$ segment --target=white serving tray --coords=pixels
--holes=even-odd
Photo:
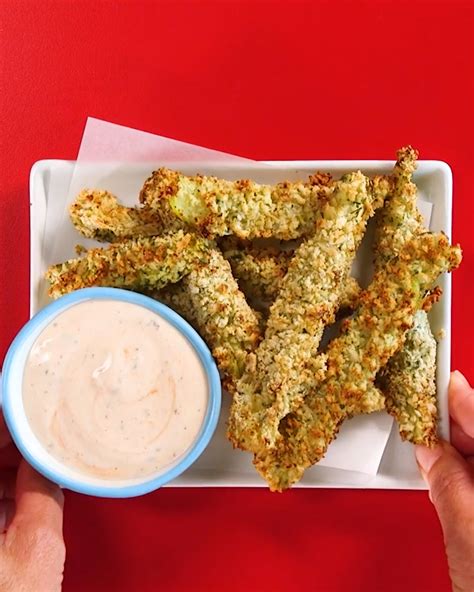
[[[49,265],[58,262],[53,259],[54,245],[61,233],[68,232],[63,214],[65,198],[69,191],[75,162],[58,160],[41,160],[32,167],[30,178],[30,223],[31,233],[30,290],[30,314],[34,316],[48,301],[43,275]],[[317,466],[308,470],[298,487],[409,489],[426,489],[425,485],[419,474],[414,458],[412,445],[401,442],[396,425],[394,424],[377,475]],[[175,168],[189,174],[199,172],[231,179],[249,177],[259,182],[275,183],[283,180],[305,178],[316,170],[330,172],[336,177],[346,172],[360,169],[367,174],[389,173],[393,167],[393,161],[276,161],[269,163],[237,164],[209,163],[189,164],[177,163]],[[250,454],[233,449],[225,436],[225,423],[228,413],[229,397],[224,397],[220,423],[210,446],[195,464],[184,474],[173,482],[172,486],[215,486],[244,487],[267,486],[253,468]],[[448,165],[439,161],[420,161],[415,177],[421,198],[432,203],[431,229],[451,235],[452,187],[452,174]],[[451,277],[446,273],[439,281],[444,295],[429,315],[434,333],[444,330],[444,338],[438,343],[437,366],[437,387],[441,420],[441,432],[444,437],[450,436],[447,403],[447,391],[450,367],[450,345]],[[130,178],[139,179],[139,185],[132,181],[129,190],[137,194],[143,180],[162,163],[129,164],[117,163],[114,169],[126,184]],[[102,164],[90,164],[91,169],[97,170]],[[84,242],[77,235],[74,242]],[[104,184],[102,188],[115,189]],[[73,256],[71,243],[69,256]]]

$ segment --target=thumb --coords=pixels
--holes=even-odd
[[[474,581],[474,569],[472,559],[474,555],[474,523],[473,519],[474,497],[474,466],[466,460],[447,442],[441,442],[431,449],[421,446],[416,446],[416,458],[424,478],[430,488],[430,497],[436,509],[442,526],[453,583],[469,581],[471,585]]]
[[[421,446],[416,446],[416,458],[424,478],[430,488],[430,497],[438,512],[441,522],[453,519],[453,514],[459,514],[473,507],[469,502],[474,496],[474,479],[473,468],[448,442],[441,442],[432,448]]]

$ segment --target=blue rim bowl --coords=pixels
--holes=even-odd
[[[170,482],[181,474],[195,462],[208,445],[215,431],[219,417],[221,405],[221,382],[215,362],[206,344],[194,329],[181,317],[167,306],[146,296],[125,290],[113,288],[85,288],[64,296],[45,307],[22,328],[13,341],[7,353],[3,368],[2,386],[3,394],[3,413],[14,442],[25,459],[39,472],[52,481],[65,488],[88,495],[119,498],[139,496],[153,491]],[[62,464],[48,453],[32,432],[23,409],[22,384],[24,366],[31,347],[40,333],[56,316],[72,306],[88,300],[110,300],[121,301],[141,306],[155,313],[169,322],[189,341],[200,359],[207,377],[209,388],[208,406],[203,423],[194,443],[178,460],[175,464],[159,473],[128,481],[117,481],[88,477]]]

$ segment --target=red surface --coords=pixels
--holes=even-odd
[[[454,172],[454,239],[463,245],[466,260],[454,277],[453,335],[453,365],[474,379],[471,339],[474,321],[470,305],[473,300],[473,106],[473,5],[469,2],[261,2],[250,2],[14,1],[0,1],[0,356],[28,315],[28,171],[35,160],[48,157],[75,158],[87,114],[256,159],[393,158],[395,149],[408,142],[419,148],[422,158],[447,160]],[[168,490],[133,501],[104,501],[67,495],[65,530],[68,552],[64,589],[68,592],[121,591],[285,591],[290,590],[449,591],[449,584],[440,529],[433,509],[424,492],[293,491],[279,496],[258,490]]]

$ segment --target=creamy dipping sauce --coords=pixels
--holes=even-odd
[[[66,465],[90,476],[109,479],[130,479],[143,477],[158,472],[176,461],[194,442],[203,423],[207,408],[209,386],[203,365],[191,344],[173,325],[148,309],[126,302],[109,300],[105,301],[86,301],[73,306],[60,314],[42,331],[29,352],[23,376],[23,401],[26,415],[34,434],[51,455]]]

